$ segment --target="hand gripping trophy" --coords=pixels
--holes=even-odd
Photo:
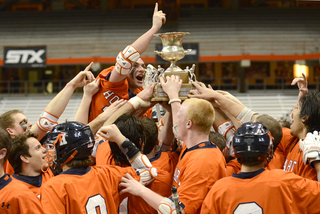
[[[155,34],[154,37],[160,37],[162,42],[163,47],[161,52],[157,51],[154,52],[163,58],[163,59],[171,62],[170,67],[165,70],[159,64],[157,69],[152,66],[153,65],[148,65],[146,70],[148,77],[148,83],[157,83],[154,89],[154,93],[151,101],[168,101],[169,99],[167,95],[163,90],[160,83],[160,77],[163,77],[165,79],[166,76],[177,75],[182,79],[182,85],[180,90],[179,97],[181,100],[185,100],[190,90],[194,89],[193,88],[191,81],[197,81],[194,73],[195,65],[193,64],[191,68],[187,67],[183,70],[176,65],[176,62],[184,57],[192,49],[184,50],[182,44],[182,40],[184,35],[189,35],[189,33],[183,32],[171,32],[169,33]]]

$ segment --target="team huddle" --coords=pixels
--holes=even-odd
[[[200,214],[215,213],[253,214],[272,213],[320,213],[320,163],[320,94],[316,92],[308,92],[306,76],[294,79],[292,84],[297,84],[299,91],[298,101],[292,112],[292,123],[290,127],[285,127],[269,115],[262,115],[246,107],[235,97],[225,91],[216,91],[200,82],[193,82],[194,89],[189,92],[188,99],[182,102],[178,96],[183,81],[177,76],[160,77],[160,81],[164,92],[168,95],[169,102],[159,102],[166,111],[161,120],[156,123],[151,118],[153,103],[150,102],[156,83],[152,83],[143,88],[146,67],[141,57],[155,34],[166,21],[165,15],[156,4],[150,29],[117,55],[115,65],[102,71],[96,79],[90,71],[92,63],[74,77],[53,99],[43,111],[38,122],[32,125],[21,111],[15,109],[2,114],[0,118],[0,213],[46,213],[50,214],[83,213],[90,214],[123,213]],[[84,87],[83,98],[73,121],[57,124],[74,91],[77,87]]]

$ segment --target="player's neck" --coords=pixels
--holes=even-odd
[[[190,148],[196,145],[197,145],[202,142],[208,141],[208,138],[209,140],[208,134],[204,134],[200,132],[196,131],[191,131],[193,132],[188,131],[187,136],[184,141],[188,149],[189,148]]]
[[[264,163],[261,163],[261,164],[253,166],[242,165],[241,170],[241,172],[253,172],[258,170],[264,168]]]
[[[129,89],[132,94],[136,95],[137,91],[137,87],[133,87],[129,85]]]
[[[21,175],[30,176],[38,176],[41,174],[41,170],[40,172],[38,171],[33,170],[31,167],[22,167],[21,173],[20,173]]]
[[[66,164],[62,166],[63,173],[65,171],[66,171],[72,167],[68,167]]]
[[[2,165],[0,167],[0,177],[1,179],[4,175],[4,169]]]
[[[150,159],[154,157],[155,157],[156,152],[155,154],[155,148],[148,154],[146,154],[147,158]]]

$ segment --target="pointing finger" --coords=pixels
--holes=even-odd
[[[154,10],[154,14],[158,12],[158,3],[156,3],[155,6]]]
[[[89,71],[91,68],[93,64],[93,62],[91,62],[85,69],[84,71]]]

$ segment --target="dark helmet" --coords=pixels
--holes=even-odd
[[[268,129],[260,123],[256,122],[249,122],[244,124],[237,129],[234,135],[233,140],[233,147],[235,156],[238,160],[244,158],[256,158],[265,159],[269,157],[272,158],[273,148],[272,138],[270,133]]]
[[[51,145],[55,147],[55,154],[56,158],[53,161],[52,169],[54,170],[59,168],[60,165],[67,163],[72,160],[77,160],[84,159],[90,156],[92,152],[94,145],[95,139],[90,127],[79,122],[72,121],[56,125],[48,135],[45,144],[47,145]]]

